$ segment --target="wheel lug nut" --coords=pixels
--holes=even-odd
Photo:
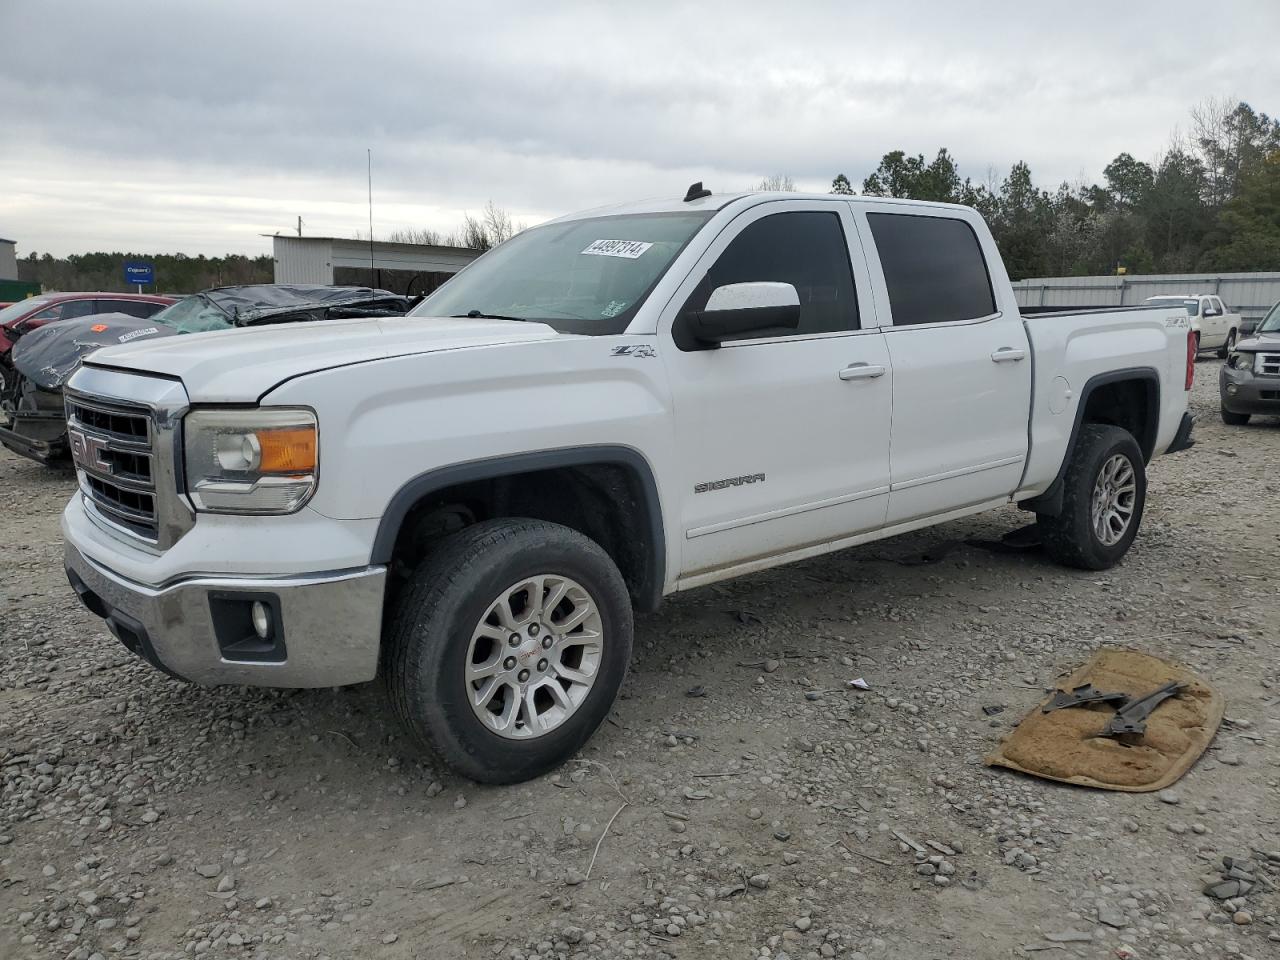
[[[545,649],[549,649],[553,643],[553,638],[549,635],[545,635],[542,641],[542,647]]]
[[[509,638],[509,645],[513,647],[519,646],[521,639],[519,635],[520,634],[512,633]]]
[[[516,666],[516,661],[514,657],[508,657],[504,662],[504,668],[508,670],[512,669]]]
[[[539,625],[536,623],[531,623],[528,628],[528,632],[531,637],[537,636],[539,631]]]
[[[537,665],[537,669],[541,672],[545,671],[548,666],[548,661],[544,658],[545,659],[540,659]]]
[[[519,671],[521,672],[518,675],[518,680],[523,683],[529,680],[530,673],[527,669]]]

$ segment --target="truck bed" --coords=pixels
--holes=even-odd
[[[1154,427],[1148,431],[1133,425],[1148,458],[1163,453],[1174,441],[1186,408],[1185,375],[1189,318],[1181,307],[1143,305],[1139,306],[1044,312],[1024,315],[1024,326],[1032,347],[1033,381],[1029,423],[1030,451],[1022,484],[1014,499],[1021,500],[1042,494],[1053,482],[1063,464],[1081,413],[1091,394],[1120,379],[1138,377],[1151,386],[1147,406],[1154,411]]]

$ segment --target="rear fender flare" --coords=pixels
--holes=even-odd
[[[1081,429],[1091,396],[1099,388],[1115,383],[1136,381],[1144,384],[1148,393],[1147,416],[1137,440],[1147,462],[1153,459],[1159,426],[1160,406],[1160,382],[1158,372],[1152,367],[1136,367],[1097,374],[1089,379],[1082,390],[1075,412],[1070,436],[1059,471],[1050,485],[1041,495],[1018,503],[1021,508],[1050,516],[1057,516],[1062,510],[1064,478]]]

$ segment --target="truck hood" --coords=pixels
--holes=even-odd
[[[1234,349],[1241,352],[1280,351],[1280,331],[1269,331],[1264,333],[1256,333],[1237,342]]]
[[[560,336],[555,330],[541,323],[463,318],[398,318],[335,320],[236,329],[160,339],[98,350],[86,361],[87,365],[158,374],[181,379],[192,402],[253,402],[279,384],[294,377],[337,367],[408,355],[544,340]]]

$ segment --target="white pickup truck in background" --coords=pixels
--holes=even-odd
[[[790,194],[712,195],[696,184],[686,196],[592,211],[527,230],[477,260],[402,319],[343,320],[193,335],[97,351],[70,382],[66,402],[80,489],[63,513],[67,570],[75,591],[127,646],[163,670],[195,682],[320,687],[385,679],[393,706],[411,732],[470,778],[505,783],[541,774],[577,751],[607,714],[627,671],[634,609],[653,610],[664,595],[1014,503],[1035,511],[1047,555],[1070,566],[1098,570],[1120,561],[1140,528],[1150,460],[1191,445],[1187,405],[1196,341],[1182,304],[1021,317],[993,238],[972,208],[886,199]]]
[[[1147,298],[1143,303],[1150,306],[1182,307],[1191,319],[1191,327],[1197,337],[1197,350],[1214,350],[1219,358],[1226,358],[1234,347],[1242,331],[1242,318],[1238,312],[1231,312],[1217,294],[1189,294],[1185,295],[1163,295]]]

